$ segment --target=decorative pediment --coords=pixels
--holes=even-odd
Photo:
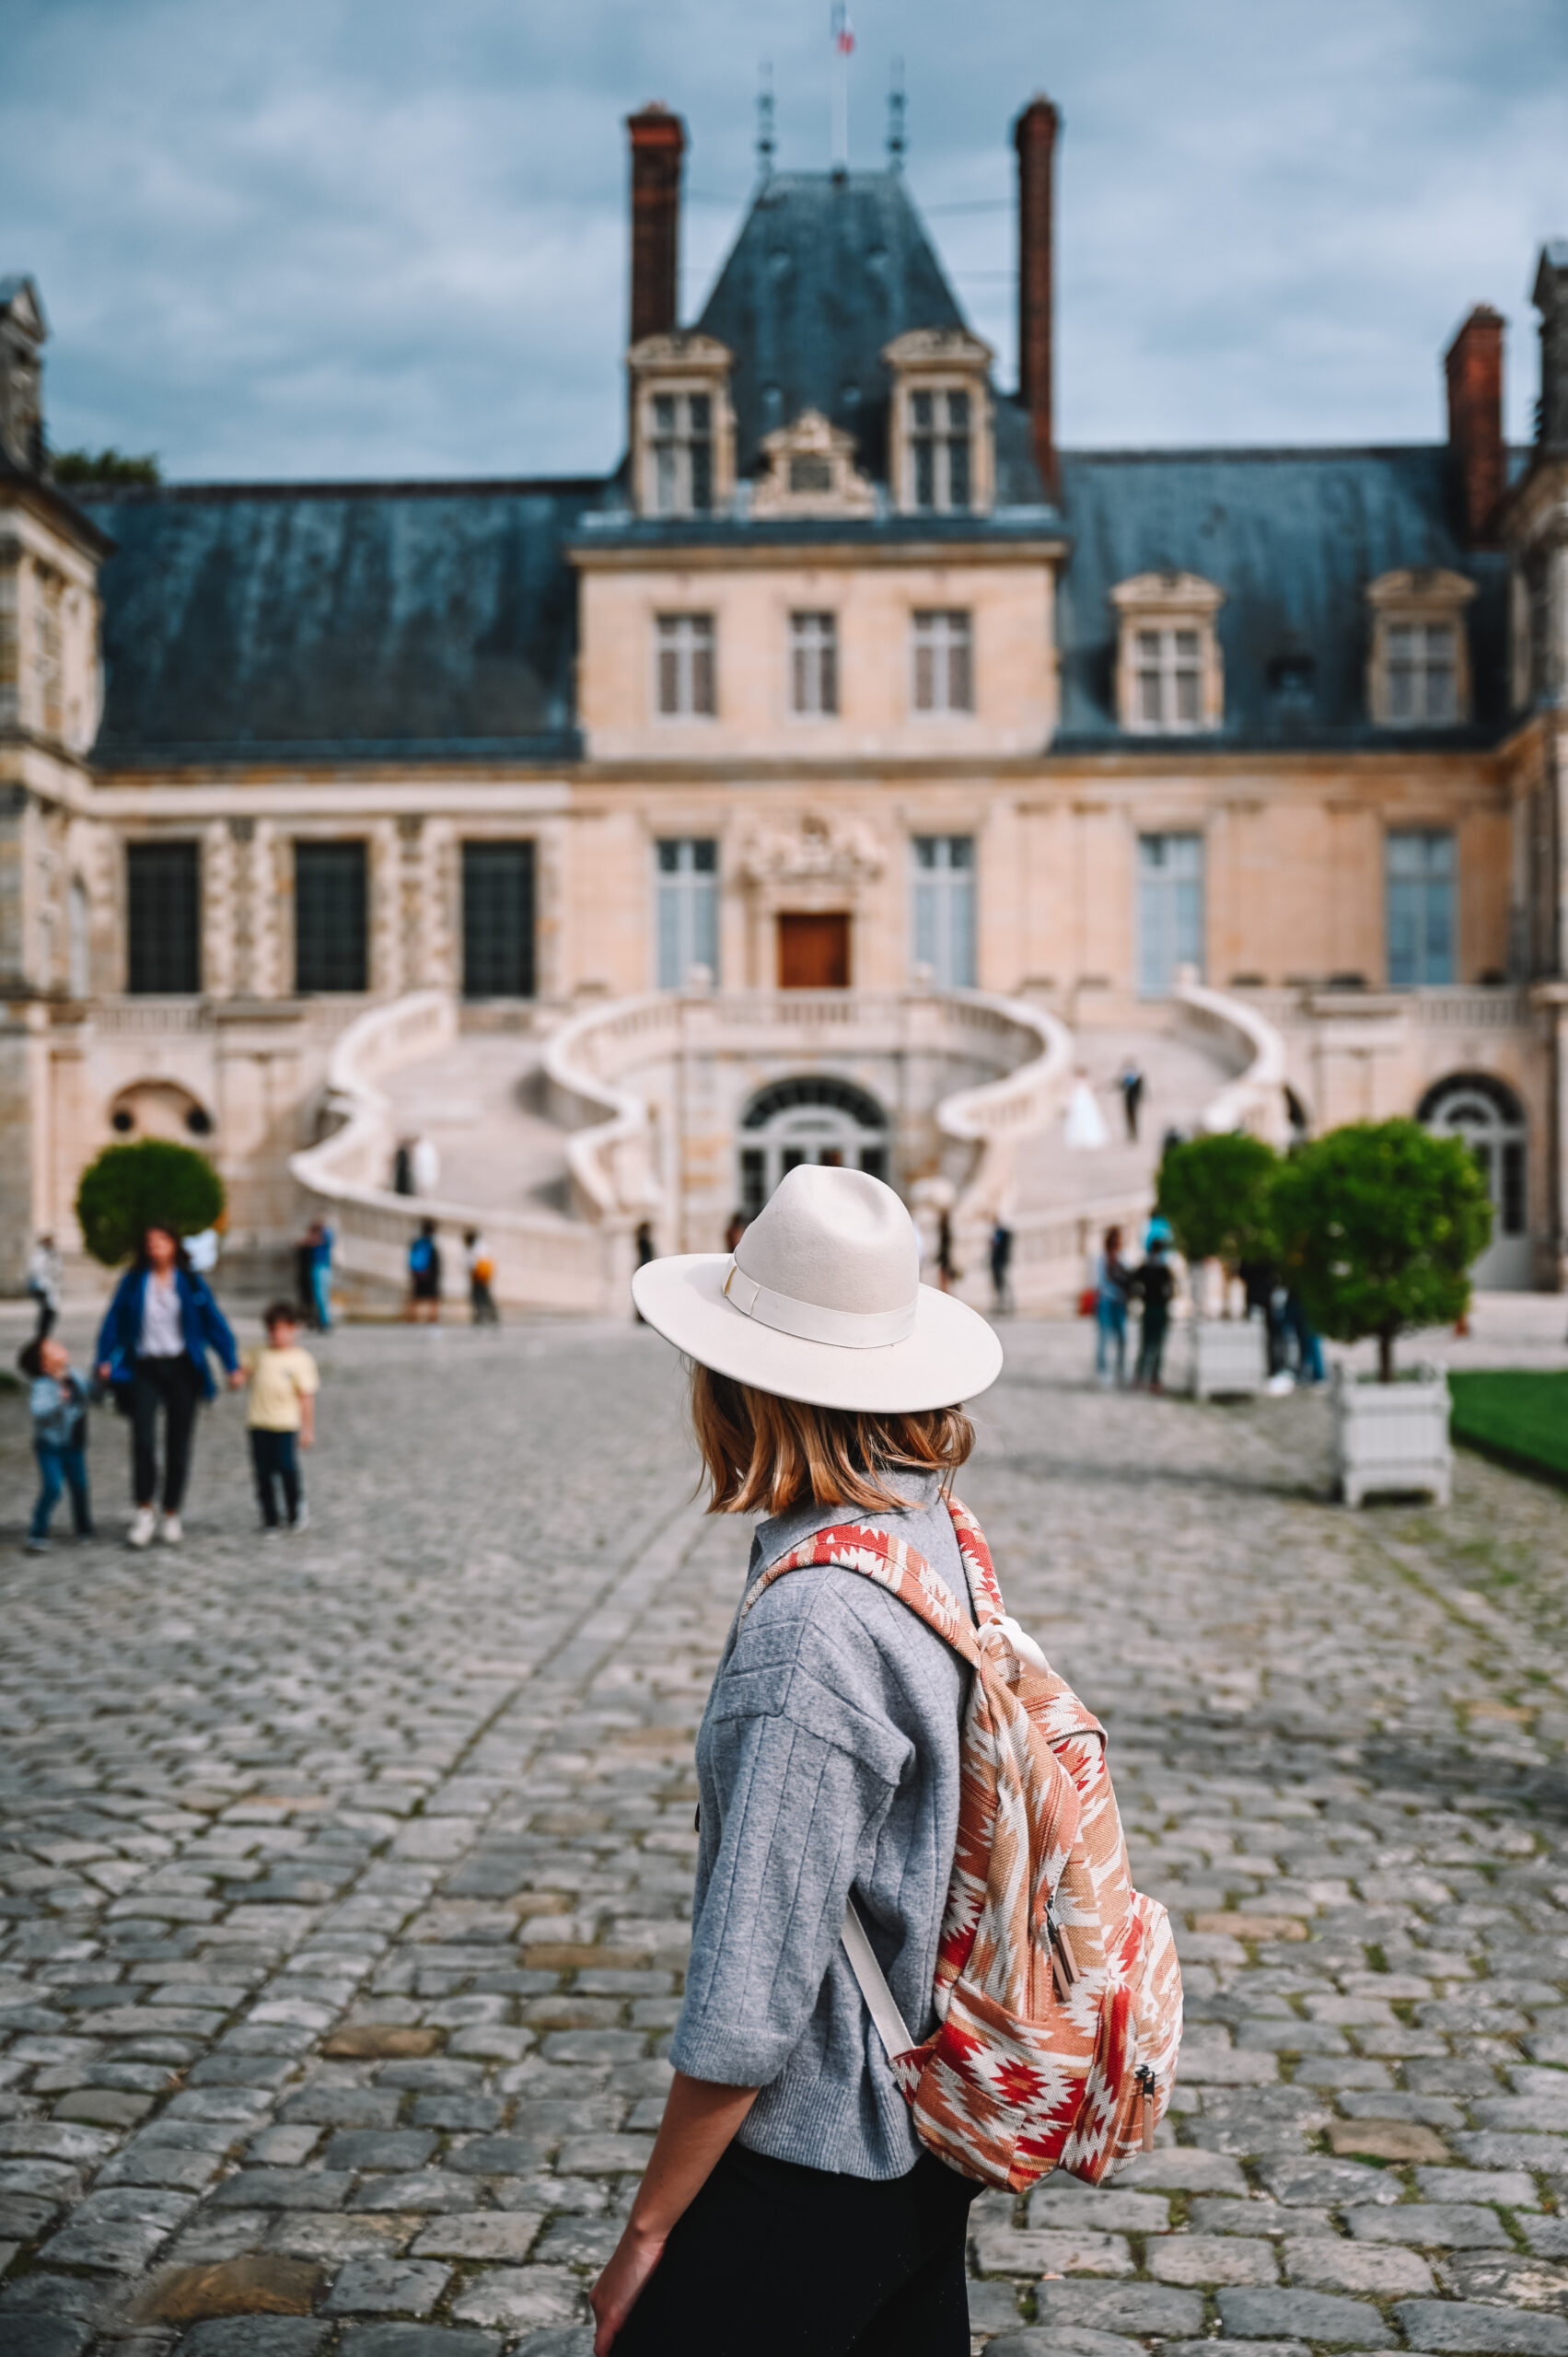
[[[1225,601],[1225,593],[1214,584],[1189,572],[1159,571],[1135,575],[1117,585],[1109,593],[1110,603],[1123,615],[1136,615],[1211,620]]]
[[[750,510],[753,518],[871,516],[876,508],[873,484],[854,467],[854,438],[813,408],[764,437],[762,446],[767,470],[753,490]]]
[[[628,349],[628,366],[638,375],[726,377],[734,357],[728,347],[717,340],[699,332],[678,331],[642,339]]]
[[[1366,600],[1376,613],[1398,612],[1420,617],[1450,618],[1462,611],[1478,595],[1475,583],[1450,570],[1433,567],[1399,569],[1377,577],[1366,587]]]
[[[988,373],[995,355],[993,347],[966,329],[911,329],[883,348],[882,359],[894,372],[951,369],[965,372]]]
[[[800,887],[824,884],[850,889],[881,876],[885,863],[882,848],[873,830],[865,822],[818,811],[807,811],[796,828],[754,823],[743,835],[738,849],[738,873],[749,885]]]
[[[41,344],[48,338],[49,331],[41,298],[36,286],[29,276],[0,279],[0,318],[34,343]]]

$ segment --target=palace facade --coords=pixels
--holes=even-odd
[[[1503,319],[1473,309],[1446,353],[1447,438],[1423,446],[1070,452],[1056,447],[1051,292],[1055,110],[1038,98],[1017,118],[1020,386],[1002,391],[898,170],[765,176],[699,318],[677,309],[683,125],[659,107],[631,118],[632,264],[625,457],[603,478],[62,489],[52,481],[41,397],[44,307],[30,279],[0,280],[0,1285],[16,1286],[35,1229],[64,1232],[81,1164],[115,1135],[190,1134],[219,1161],[240,1242],[275,1246],[300,1215],[290,1158],[322,1135],[332,1044],[366,1007],[420,991],[450,993],[463,1025],[546,1026],[580,1006],[660,992],[987,992],[1033,1002],[1077,1031],[1156,1029],[1185,970],[1263,1015],[1287,1043],[1291,1118],[1313,1126],[1406,1112],[1469,1136],[1490,1170],[1499,1223],[1485,1281],[1558,1287],[1568,1271],[1568,245],[1539,257],[1540,426],[1527,450],[1503,441]],[[738,1161],[713,1203],[756,1188]]]

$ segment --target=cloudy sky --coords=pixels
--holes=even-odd
[[[626,261],[622,116],[653,96],[679,109],[690,127],[682,306],[693,314],[735,231],[753,180],[754,99],[761,62],[772,65],[782,166],[822,169],[830,159],[828,0],[8,0],[0,105],[0,268],[36,275],[52,323],[47,392],[54,444],[155,451],[176,480],[599,471],[617,457]],[[1064,110],[1059,161],[1059,384],[1063,441],[1073,446],[1432,438],[1440,429],[1440,350],[1470,303],[1490,300],[1510,319],[1509,430],[1527,438],[1537,375],[1528,284],[1540,238],[1568,232],[1568,7],[1551,0],[853,0],[852,161],[880,163],[889,75],[901,57],[909,96],[910,179],[972,321],[998,348],[1000,382],[1014,382],[1011,116],[1042,87]]]

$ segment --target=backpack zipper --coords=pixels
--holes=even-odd
[[[1073,1986],[1080,1976],[1077,1965],[1064,1927],[1058,1919],[1052,1899],[1048,1896],[1045,1904],[1044,1918],[1056,1991],[1059,1999],[1065,2002]]]
[[[1150,2065],[1138,2066],[1133,2074],[1139,2090],[1138,2102],[1141,2118],[1142,2147],[1144,2152],[1153,2152],[1155,2126],[1154,2099],[1156,2083],[1156,2073]]]

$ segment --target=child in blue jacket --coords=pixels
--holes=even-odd
[[[29,1554],[48,1551],[50,1522],[64,1488],[69,1487],[77,1539],[92,1538],[94,1532],[87,1465],[87,1413],[90,1397],[87,1382],[70,1364],[68,1349],[58,1339],[37,1339],[19,1354],[19,1366],[31,1378],[30,1405],[35,1452],[41,1471],[41,1489],[32,1515],[26,1547]]]

